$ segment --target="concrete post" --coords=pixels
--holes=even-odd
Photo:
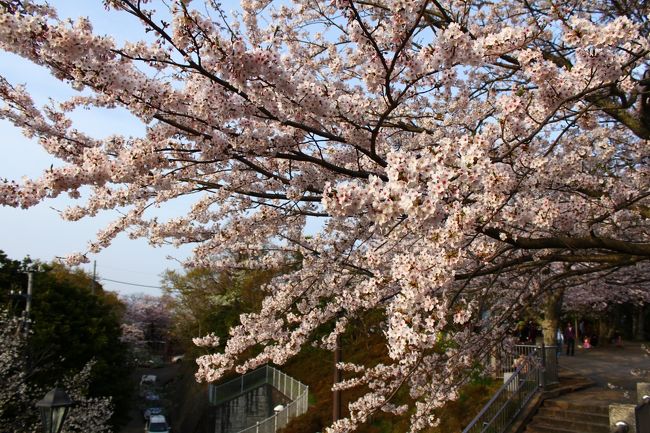
[[[637,404],[641,405],[642,404],[646,403],[647,401],[646,396],[649,400],[650,398],[650,383],[637,383]]]
[[[625,422],[629,427],[628,433],[642,433],[637,430],[636,421],[636,416],[635,412],[636,406],[632,404],[609,404],[609,417],[610,431],[614,432],[619,422]]]

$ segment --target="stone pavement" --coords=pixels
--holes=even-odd
[[[517,420],[513,424],[511,432],[540,433],[563,432],[561,433],[610,432],[608,413],[610,404],[615,403],[636,404],[636,382],[650,382],[650,359],[642,349],[640,342],[624,342],[622,347],[608,346],[588,349],[576,348],[575,356],[569,357],[563,354],[559,357],[560,375],[560,384],[550,386],[545,392],[533,399]]]
[[[625,341],[622,347],[611,346],[597,347],[588,349],[576,348],[575,356],[571,357],[562,354],[559,358],[560,374],[575,374],[586,377],[594,382],[596,387],[601,388],[628,391],[636,391],[636,382],[650,382],[650,358],[641,347],[641,342],[631,342]]]

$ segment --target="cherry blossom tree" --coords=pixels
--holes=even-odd
[[[634,319],[637,326],[636,334],[643,334],[643,327],[639,326],[643,319],[643,306],[650,301],[650,287],[648,277],[647,263],[641,262],[633,266],[616,267],[598,272],[585,272],[590,270],[589,265],[584,263],[565,265],[552,271],[547,269],[544,275],[537,277],[545,280],[544,290],[531,310],[540,322],[544,331],[544,340],[547,345],[555,345],[555,330],[562,327],[560,320],[562,313],[572,312],[605,318],[609,315],[612,309],[623,304],[633,304],[638,317]],[[557,276],[571,269],[576,274],[566,278]],[[580,270],[585,271],[576,273]]]
[[[569,310],[573,311],[588,310],[597,312],[604,311],[610,306],[620,304],[629,303],[637,305],[642,305],[650,302],[650,287],[648,286],[647,267],[642,275],[631,272],[626,272],[622,275],[611,275],[603,276],[594,281],[591,281],[568,288],[564,301],[564,307]]]
[[[6,311],[0,309],[0,427],[2,431],[18,433],[36,432],[41,430],[39,413],[35,405],[49,390],[35,384],[30,380],[33,373],[44,365],[36,365],[27,358],[27,342],[22,320],[9,316]],[[63,378],[60,384],[75,402],[75,406],[71,409],[63,429],[63,433],[102,432],[111,432],[110,420],[113,413],[111,399],[107,397],[91,397],[88,392],[94,361],[90,361],[77,374]]]
[[[172,314],[168,297],[162,297],[143,294],[135,294],[126,296],[121,299],[126,308],[123,317],[122,331],[125,341],[142,344],[148,341],[160,341],[167,338],[171,325],[171,318]]]
[[[293,270],[272,280],[260,311],[243,316],[220,352],[199,358],[198,379],[212,381],[234,368],[241,372],[267,362],[283,364],[327,324],[334,331],[319,342],[332,349],[338,336],[369,312],[382,312],[387,361],[372,365],[338,364],[350,377],[335,388],[361,387],[367,392],[349,406],[349,416],[333,424],[332,431],[351,431],[375,412],[410,413],[413,432],[435,423],[434,410],[457,396],[458,387],[473,362],[498,343],[513,317],[550,290],[613,273],[633,276],[650,255],[648,167],[650,128],[648,6],[641,0],[506,0],[490,3],[468,0],[242,0],[240,10],[230,14],[218,2],[106,0],[105,5],[142,24],[147,38],[118,45],[111,37],[95,34],[90,20],[61,21],[50,6],[27,0],[0,0],[0,47],[49,69],[56,78],[80,91],[79,96],[40,108],[21,85],[0,79],[1,114],[61,161],[36,179],[0,183],[0,203],[26,208],[63,193],[82,200],[61,214],[72,221],[118,207],[126,209],[122,217],[98,233],[86,251],[69,257],[77,262],[107,246],[121,232],[148,238],[154,246],[167,242],[196,245],[191,265],[219,270],[241,265],[276,270],[293,260]],[[148,126],[143,137],[111,136],[99,140],[78,131],[69,119],[74,109],[123,107]],[[192,208],[183,216],[162,221],[149,209],[170,204],[180,197],[196,197]],[[206,337],[197,343],[218,346],[216,338]],[[398,401],[394,398],[405,387],[410,397]]]

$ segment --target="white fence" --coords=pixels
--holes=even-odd
[[[306,412],[308,408],[308,387],[300,382],[272,367],[267,365],[220,385],[209,385],[208,391],[210,404],[217,405],[224,403],[259,387],[267,384],[272,386],[285,396],[289,398],[290,402],[280,410],[276,411],[273,415],[256,424],[238,432],[239,433],[274,433],[288,424],[289,420]]]

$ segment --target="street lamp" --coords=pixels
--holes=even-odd
[[[45,433],[60,433],[67,414],[73,402],[65,392],[65,391],[59,388],[55,388],[48,392],[42,400],[36,403],[36,405],[39,409]]]

